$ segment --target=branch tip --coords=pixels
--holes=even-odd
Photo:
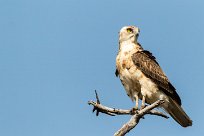
[[[97,91],[95,90],[96,99],[98,104],[100,104],[100,102]]]

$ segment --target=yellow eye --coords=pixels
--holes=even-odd
[[[133,33],[133,30],[131,28],[127,28],[127,32],[129,33]]]

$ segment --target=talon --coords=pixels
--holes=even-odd
[[[135,107],[131,109],[131,115],[137,114],[138,112],[138,108],[135,108]]]

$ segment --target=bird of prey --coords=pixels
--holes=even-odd
[[[161,99],[165,101],[161,106],[166,112],[170,114],[172,118],[182,126],[187,127],[192,125],[192,121],[189,117],[184,111],[181,106],[181,100],[175,89],[168,79],[164,72],[162,70],[152,53],[148,51],[143,49],[142,47],[137,41],[140,31],[138,27],[132,26],[125,26],[120,30],[119,35],[119,50],[118,54],[116,58],[116,70],[115,74],[119,77],[125,89],[127,94],[132,100],[136,102],[135,108],[137,111],[138,107],[139,99],[143,100],[141,104],[141,109],[145,107],[145,103],[150,104],[154,103],[156,101]]]

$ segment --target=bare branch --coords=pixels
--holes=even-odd
[[[138,115],[139,114],[142,116],[150,111],[155,108],[164,103],[164,100],[157,100],[157,101],[150,105],[145,107],[144,109],[138,111]]]
[[[136,126],[139,122],[139,120],[142,118],[137,115],[139,114],[136,114],[132,116],[130,120],[121,127],[114,135],[115,136],[123,136]]]
[[[114,135],[115,136],[123,136],[135,127],[139,122],[142,117],[146,114],[147,114],[153,109],[157,107],[163,103],[165,102],[163,100],[159,100],[154,103],[150,105],[149,105],[143,109],[138,111],[138,113],[137,113],[131,117],[131,118],[127,123],[122,126],[122,128],[117,131]],[[154,113],[153,115],[155,115]]]
[[[159,111],[152,109],[152,110],[147,113],[147,114],[160,116],[165,118],[168,119],[169,117],[165,114]]]
[[[113,108],[108,107],[101,104],[99,104],[93,101],[88,101],[89,106],[90,105],[93,105],[95,109],[100,111],[101,112],[112,116],[119,115],[133,115],[137,113],[139,111],[135,111],[135,113],[132,109],[130,110],[121,109]],[[150,111],[145,114],[147,114],[160,116],[166,118],[168,118],[168,116],[161,112],[156,110],[150,110]],[[146,109],[148,107],[150,107],[148,106],[145,108],[143,109]]]
[[[150,105],[149,105],[144,108],[140,110],[134,111],[136,110],[129,110],[113,108],[108,107],[101,104],[98,95],[96,91],[95,91],[97,102],[92,101],[88,101],[88,104],[93,106],[93,112],[96,111],[96,116],[100,115],[99,114],[99,112],[112,116],[119,115],[132,115],[131,119],[118,130],[114,135],[115,136],[123,136],[136,126],[139,123],[140,119],[144,117],[144,115],[148,114],[151,115],[155,115],[166,118],[167,120],[168,116],[163,113],[159,111],[153,109],[159,106],[165,102],[163,100],[159,100]]]
[[[114,115],[122,115],[127,114],[125,115],[131,114],[131,110],[118,109],[114,108],[110,108],[101,104],[99,104],[93,101],[89,101],[88,104],[91,105],[92,105],[101,112],[106,114],[107,113],[112,113]]]

